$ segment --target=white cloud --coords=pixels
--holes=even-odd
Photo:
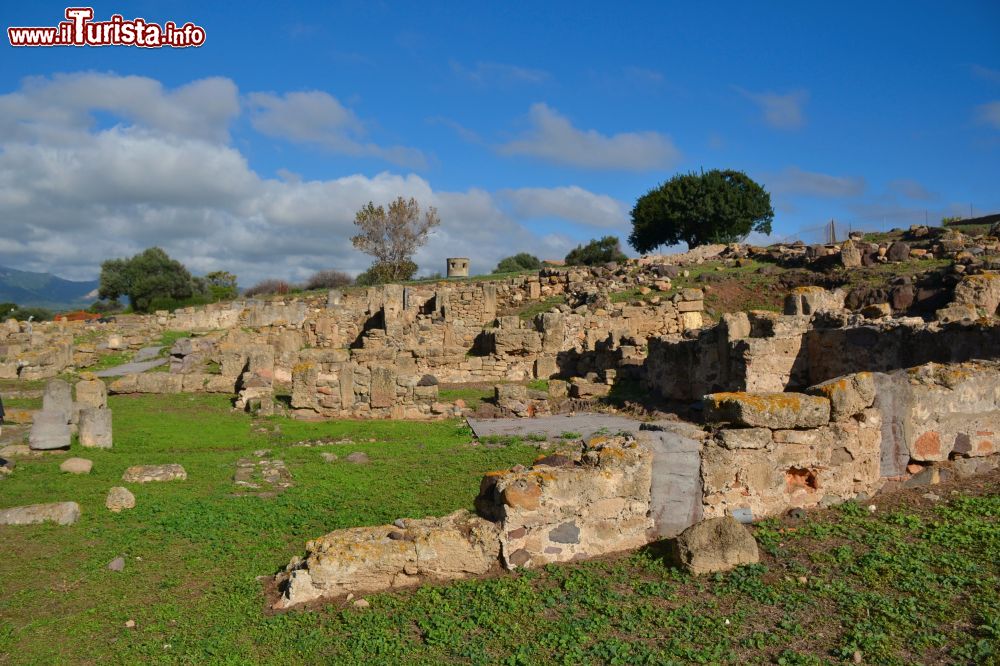
[[[544,82],[550,77],[549,73],[543,70],[507,64],[491,62],[476,62],[472,67],[467,67],[456,61],[450,61],[451,70],[459,77],[480,86],[486,86],[495,85],[506,86],[514,84],[536,84]]]
[[[525,188],[500,191],[501,196],[510,203],[516,217],[520,219],[528,219],[544,217],[552,217],[587,226],[615,230],[620,230],[628,226],[628,211],[622,202],[606,195],[597,194],[576,186],[551,188]]]
[[[297,143],[315,145],[335,153],[363,157],[377,157],[398,165],[415,168],[425,168],[426,159],[420,150],[402,146],[382,146],[363,140],[367,130],[361,120],[334,97],[323,91],[288,92],[282,96],[262,92],[250,93],[247,97],[251,113],[251,122],[256,130],[268,136],[285,139]]]
[[[921,184],[915,180],[907,179],[897,179],[888,183],[887,187],[890,192],[901,195],[910,199],[928,201],[934,199],[936,195],[928,190]]]
[[[976,115],[979,122],[1000,129],[1000,100],[981,105],[976,108]]]
[[[95,124],[94,112],[108,112],[125,122],[142,125],[150,131],[174,134],[215,142],[227,142],[229,124],[240,112],[237,89],[231,80],[219,77],[198,80],[170,91],[165,90],[160,82],[146,77],[87,72],[74,74],[57,74],[50,78],[40,77],[27,78],[18,92],[0,96],[0,140],[69,140],[80,135]]]
[[[860,177],[836,176],[821,173],[805,171],[795,166],[791,166],[778,173],[762,178],[770,191],[776,194],[827,197],[835,198],[857,196],[863,194],[866,188],[865,180]]]
[[[595,169],[645,170],[668,167],[680,160],[680,153],[669,136],[653,131],[620,133],[609,136],[593,130],[582,130],[575,128],[567,118],[543,103],[536,103],[530,108],[529,117],[532,127],[530,131],[520,138],[500,146],[498,150],[501,154],[531,156],[553,163]]]
[[[155,81],[110,75],[71,76],[32,81],[0,98],[0,182],[0,217],[4,222],[0,248],[0,265],[55,273],[71,279],[95,278],[104,259],[131,255],[156,244],[197,273],[226,269],[237,274],[245,287],[268,276],[300,281],[318,269],[336,268],[357,274],[371,262],[350,244],[355,211],[370,200],[385,203],[401,195],[438,208],[443,224],[416,257],[423,272],[444,270],[446,256],[471,256],[474,270],[489,271],[501,257],[528,250],[561,257],[574,244],[567,237],[537,235],[524,226],[503,197],[478,189],[456,192],[436,191],[427,180],[412,174],[351,175],[327,180],[307,180],[285,169],[273,180],[255,173],[240,150],[224,142],[238,92],[230,82],[218,79],[166,91]],[[178,108],[154,109],[125,98],[116,106],[113,99],[93,94],[93,89],[143,90],[170,107],[189,94],[201,98],[212,108],[204,119]],[[119,123],[100,126],[91,115],[96,111],[110,113]],[[328,118],[334,107],[320,103],[315,117]],[[345,109],[341,125],[355,122]],[[85,78],[94,86],[79,85]]]
[[[805,123],[803,108],[809,96],[808,91],[804,90],[797,90],[783,94],[772,92],[753,92],[737,87],[737,91],[745,97],[755,103],[763,114],[763,119],[766,124],[777,129],[792,130],[801,128]]]

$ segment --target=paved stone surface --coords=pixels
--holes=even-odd
[[[243,492],[236,494],[239,496],[251,494],[266,498],[274,497],[294,485],[291,474],[282,460],[241,458],[237,461],[234,482]]]
[[[580,433],[583,438],[590,438],[597,434],[628,432],[638,436],[641,431],[653,452],[652,493],[651,507],[657,537],[673,537],[702,518],[702,482],[700,472],[700,440],[704,435],[703,431],[689,424],[666,421],[650,422],[646,423],[620,416],[592,413],[567,416],[555,416],[526,419],[467,419],[476,437],[496,435],[543,435],[554,439],[567,432]]]
[[[138,374],[168,363],[170,359],[162,358],[139,362],[135,361],[111,368],[110,368],[93,373],[98,377],[117,377],[132,374]]]
[[[72,525],[78,520],[81,513],[79,505],[75,502],[59,502],[61,503],[38,504],[16,507],[0,510],[0,525],[21,525],[36,524],[44,522],[55,522],[61,525]]]
[[[138,350],[134,356],[131,362],[146,362],[157,358],[162,348],[159,346],[154,346],[152,347],[145,347]]]
[[[126,482],[137,483],[141,483],[178,480],[186,480],[187,477],[186,472],[182,466],[178,464],[166,464],[162,465],[141,465],[129,467],[123,475],[122,480]]]

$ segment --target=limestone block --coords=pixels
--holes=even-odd
[[[76,393],[76,402],[83,408],[91,407],[96,408],[105,408],[107,405],[107,388],[103,381],[95,378],[91,380],[83,380],[78,382],[75,387]]]
[[[830,401],[826,398],[797,393],[743,393],[735,392],[710,394],[705,396],[705,418],[707,422],[727,422],[737,426],[752,427],[768,427],[773,429],[804,428],[815,427],[826,424],[830,418]]]
[[[871,406],[875,398],[876,391],[874,378],[871,373],[863,372],[833,379],[807,389],[809,394],[827,398],[830,402],[831,420],[845,420]]]
[[[46,522],[54,522],[60,525],[71,525],[77,522],[81,514],[80,506],[75,502],[58,502],[60,503],[38,504],[16,507],[0,510],[0,525],[21,525],[36,524]]]
[[[71,430],[66,415],[62,412],[52,412],[43,410],[34,415],[32,426],[29,437],[30,448],[34,450],[48,450],[69,448],[71,439]]]
[[[393,368],[383,367],[373,367],[371,370],[370,403],[372,408],[387,408],[392,406],[396,401],[396,376]]]
[[[1000,273],[987,272],[980,274],[964,276],[955,288],[954,303],[962,305],[969,305],[983,310],[989,315],[996,315],[1000,309]]]
[[[53,379],[47,383],[43,396],[43,411],[53,413],[61,413],[66,415],[67,423],[73,410],[72,389],[68,383],[60,379]]]
[[[767,428],[727,428],[719,431],[717,437],[720,444],[726,448],[731,449],[760,449],[768,447],[772,444],[772,432]]]
[[[91,448],[112,448],[112,410],[105,409],[88,408],[81,410],[78,435],[80,446]]]

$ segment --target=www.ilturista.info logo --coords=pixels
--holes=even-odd
[[[93,21],[94,11],[89,7],[70,7],[65,10],[66,21],[61,21],[56,27],[7,27],[10,45],[16,47],[90,46],[134,46],[146,48],[172,47],[179,48],[202,46],[207,38],[205,29],[190,22],[178,27],[175,22],[169,21],[162,25],[147,22],[144,18],[126,20],[119,14],[112,15],[109,21]]]

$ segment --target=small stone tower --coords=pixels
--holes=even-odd
[[[469,277],[470,258],[447,258],[447,278],[460,277]]]

